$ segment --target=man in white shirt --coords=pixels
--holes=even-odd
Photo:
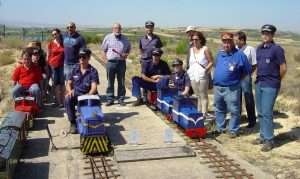
[[[246,55],[249,62],[252,67],[252,72],[250,75],[245,76],[241,82],[241,91],[242,89],[241,98],[241,102],[242,100],[242,94],[244,94],[244,96],[246,107],[248,121],[248,125],[247,128],[252,128],[254,127],[256,123],[256,119],[255,106],[252,88],[252,74],[255,71],[257,62],[256,59],[256,49],[253,47],[246,44],[247,37],[245,33],[241,31],[238,32],[234,34],[234,39],[236,47],[240,50],[244,52],[245,56]],[[242,108],[242,101],[241,103],[240,102]]]

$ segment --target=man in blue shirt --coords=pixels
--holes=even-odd
[[[84,39],[76,30],[76,26],[74,22],[70,22],[67,27],[68,31],[63,35],[64,55],[64,72],[65,80],[69,79],[73,68],[79,61],[79,50],[86,47],[86,44]]]
[[[107,75],[108,81],[108,85],[106,93],[107,93],[107,106],[110,106],[114,104],[114,83],[116,76],[118,83],[118,92],[117,96],[119,104],[122,106],[127,105],[124,101],[126,92],[125,85],[126,60],[129,54],[131,49],[131,45],[127,37],[121,33],[122,29],[121,25],[118,23],[114,23],[112,29],[112,33],[105,36],[105,37],[101,45],[101,58],[106,64]]]
[[[262,39],[262,43],[258,46],[256,51],[257,57],[257,71],[255,95],[256,99],[256,106],[259,120],[260,124],[260,137],[253,141],[253,144],[264,144],[260,151],[266,152],[271,150],[274,146],[274,135],[273,112],[273,108],[281,85],[281,81],[286,73],[287,69],[284,50],[278,45],[274,42],[273,38],[276,31],[276,27],[272,25],[267,24],[261,27]]]
[[[231,112],[231,118],[229,122],[228,129],[229,134],[232,139],[238,136],[238,134],[240,123],[240,95],[241,91],[240,86],[241,79],[245,76],[251,74],[251,67],[247,59],[246,55],[242,52],[236,49],[233,40],[233,33],[226,32],[222,33],[221,37],[223,44],[223,49],[219,51],[217,55],[214,73],[214,82],[213,80],[214,88],[214,96],[215,108],[216,120],[217,128],[218,132],[223,133],[226,129],[226,124],[225,117],[227,112]]]
[[[162,48],[163,46],[163,45],[159,36],[158,36],[153,33],[154,29],[155,23],[151,21],[146,21],[145,24],[145,30],[146,34],[139,40],[139,46],[141,58],[140,61],[142,69],[146,62],[147,63],[148,63],[152,61],[152,52],[154,48]],[[148,92],[144,91],[143,90],[144,101],[147,101],[146,94]]]
[[[157,48],[152,51],[152,55],[153,57],[151,62],[150,63],[146,63],[143,67],[141,77],[135,76],[132,79],[132,95],[136,97],[137,101],[133,104],[133,106],[137,106],[143,104],[143,102],[141,98],[141,88],[145,89],[146,90],[156,91],[156,85],[159,80],[165,75],[170,75],[171,73],[170,69],[168,65],[165,61],[161,60],[161,56],[163,53],[162,49]]]
[[[97,70],[89,64],[89,60],[91,55],[91,51],[85,48],[80,50],[79,55],[79,64],[76,64],[73,69],[69,77],[69,79],[67,79],[66,92],[65,104],[66,112],[68,116],[68,118],[71,124],[70,129],[70,133],[75,133],[77,132],[75,111],[75,107],[77,103],[77,97],[81,95],[86,95],[86,94],[90,95],[97,94],[97,86],[99,83],[99,79]]]

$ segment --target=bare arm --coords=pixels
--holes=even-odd
[[[90,91],[87,93],[90,95],[96,94],[97,92],[97,83],[96,82],[92,82]]]
[[[187,96],[189,92],[190,88],[190,86],[185,86],[185,88],[183,92],[181,93],[183,96]]]
[[[208,64],[206,68],[207,71],[209,72],[211,69],[213,65],[213,59],[211,51],[210,51],[207,47],[205,51],[204,51],[206,59],[208,60]]]
[[[280,79],[282,80],[284,77],[287,71],[287,67],[286,63],[284,63],[280,65]]]
[[[70,96],[74,95],[73,85],[71,80],[68,80],[66,86],[66,96]]]
[[[106,52],[104,52],[101,48],[100,53],[100,58],[102,61],[103,62],[106,64],[107,63],[107,59]]]
[[[147,81],[148,82],[157,83],[159,80],[159,78],[150,78],[143,74],[141,76],[143,80]]]

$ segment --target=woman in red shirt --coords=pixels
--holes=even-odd
[[[61,32],[60,31],[59,29],[53,29],[52,32],[53,39],[49,42],[48,47],[48,63],[51,69],[52,78],[53,84],[55,88],[55,93],[56,103],[59,107],[63,107],[64,97],[64,90],[65,92],[64,81],[63,65],[64,55],[64,50]]]

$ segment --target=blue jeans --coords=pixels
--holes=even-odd
[[[66,81],[69,80],[73,69],[76,64],[64,64],[64,69],[63,70],[64,74],[64,78]]]
[[[219,131],[225,131],[226,129],[226,120],[225,122],[226,113],[229,112],[231,113],[231,118],[229,122],[228,128],[229,132],[233,133],[237,133],[239,129],[240,123],[240,97],[241,89],[239,85],[228,87],[214,86],[214,96],[215,110],[217,129]]]
[[[114,98],[114,85],[115,77],[117,77],[118,87],[118,92],[117,97],[118,95],[118,100],[124,100],[126,92],[125,85],[125,78],[126,66],[126,62],[125,60],[115,59],[110,59],[112,60],[108,60],[106,67],[107,73],[108,85],[106,93],[107,93],[107,99],[109,100],[113,100]]]
[[[64,68],[62,65],[61,67],[57,67],[57,68],[50,67],[51,71],[51,77],[53,81],[54,86],[60,85],[64,85]]]
[[[22,94],[22,93],[27,92],[29,92],[34,98],[35,96],[36,101],[38,105],[39,106],[41,107],[42,106],[41,95],[41,91],[38,84],[33,84],[27,89],[23,87],[19,84],[16,84],[13,89],[12,91],[12,95],[14,99],[18,97],[24,96]]]
[[[148,90],[155,91],[157,90],[156,85],[156,83],[154,83],[148,82],[144,80],[141,77],[135,76],[132,79],[132,96],[134,96],[138,98],[141,98],[141,90],[140,92],[141,88],[142,88],[147,91]]]
[[[263,140],[267,140],[272,141],[274,137],[274,133],[273,114],[273,109],[279,90],[280,89],[269,87],[263,87],[258,84],[256,84],[256,92],[255,90],[256,98],[256,105],[258,116],[258,117],[260,124],[260,138]]]
[[[242,106],[242,96],[244,95],[245,102],[247,114],[248,120],[249,125],[254,125],[256,123],[256,119],[255,106],[253,93],[252,88],[252,79],[250,75],[247,75],[241,82],[241,91],[242,89],[241,97],[241,108]]]

